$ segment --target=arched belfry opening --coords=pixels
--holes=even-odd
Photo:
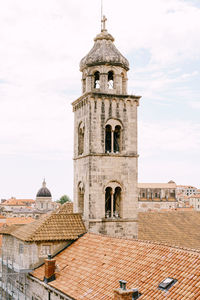
[[[114,202],[113,206],[114,210],[114,215],[116,218],[120,217],[121,211],[121,187],[117,187],[115,188],[114,197]]]
[[[110,218],[111,217],[111,213],[112,207],[111,208],[112,196],[112,189],[111,187],[107,187],[105,191],[105,216],[106,218]]]
[[[109,71],[108,74],[108,89],[114,89],[114,75],[113,71]]]
[[[120,186],[116,183],[111,183],[105,190],[105,218],[120,218],[122,215],[122,196],[121,198],[122,191]]]
[[[82,182],[79,182],[78,187],[78,212],[82,214],[83,216],[84,212],[84,186]]]
[[[81,122],[78,127],[78,155],[82,155],[84,151],[84,126],[83,122]]]
[[[94,87],[95,89],[99,89],[100,87],[100,75],[99,71],[96,71],[94,74]]]
[[[121,152],[122,146],[122,126],[121,122],[115,119],[110,119],[107,123],[105,127],[105,153],[117,153]]]

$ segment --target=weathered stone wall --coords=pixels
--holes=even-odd
[[[28,295],[29,299],[38,300],[50,299],[53,300],[68,300],[73,299],[68,296],[67,296],[52,288],[47,284],[38,280],[31,276],[27,276],[27,283],[29,288],[28,291]],[[50,298],[49,296],[50,293]]]
[[[50,245],[51,247],[51,254],[53,255],[60,251],[61,250],[70,243],[66,241],[64,242],[43,242],[39,243],[29,242],[24,242],[12,236],[8,235],[4,235],[3,237],[2,244],[2,251],[3,259],[8,259],[13,266],[17,269],[31,269],[43,263],[45,257],[47,256],[42,255],[41,250],[42,245]]]
[[[93,222],[91,219],[89,222],[89,231],[92,232],[96,233],[98,232],[102,234],[107,235],[114,237],[116,237],[137,238],[138,224],[137,219],[125,219],[107,220],[105,219],[100,222],[96,221],[97,222]]]
[[[130,97],[102,95],[91,94],[78,100],[74,105],[75,118],[74,129],[74,210],[78,213],[78,186],[81,181],[84,187],[84,217],[87,228],[89,220],[93,222],[98,221],[105,217],[105,188],[112,182],[117,182],[122,190],[122,207],[121,218],[137,218],[137,204],[138,195],[137,188],[137,178],[138,174],[137,169],[137,108],[138,102],[134,99]],[[122,130],[122,147],[120,153],[105,153],[105,128],[106,122],[111,119],[120,122]],[[84,144],[84,151],[82,155],[78,155],[78,126],[82,121],[85,127]],[[106,231],[112,230],[112,234],[117,229],[111,229],[112,226],[106,226]],[[132,235],[136,235],[135,231],[137,226],[133,225]],[[124,228],[127,226],[123,223]]]

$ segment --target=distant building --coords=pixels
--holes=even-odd
[[[188,197],[188,199],[190,206],[191,206],[195,209],[194,210],[200,211],[200,194],[198,193],[199,194],[194,194]]]
[[[53,204],[52,200],[52,196],[50,191],[46,186],[46,182],[44,178],[42,185],[42,186],[39,190],[36,196],[35,207],[37,209],[42,211],[46,211],[51,210],[55,208],[55,201]]]
[[[176,193],[176,184],[174,181],[170,181],[167,183],[138,183],[138,201],[139,211],[157,210],[164,209],[173,209],[177,207],[178,203]]]
[[[37,193],[36,198],[36,200],[30,199],[17,199],[13,197],[7,200],[3,200],[0,205],[0,212],[3,216],[10,217],[31,217],[35,219],[39,218],[42,215],[57,208],[58,207],[58,203],[52,201],[52,196],[50,190],[46,187],[46,183],[44,179],[42,186]]]
[[[197,188],[193,186],[187,185],[177,185],[176,190],[177,188],[177,193],[186,194],[184,195],[189,196],[196,193]]]

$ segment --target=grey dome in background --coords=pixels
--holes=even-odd
[[[51,197],[52,196],[50,191],[49,190],[46,186],[46,183],[44,179],[42,186],[43,185],[42,187],[38,192],[36,196],[37,197]]]
[[[108,33],[107,30],[103,30],[100,34],[97,35],[95,39],[94,38],[95,43],[93,47],[87,55],[81,60],[80,65],[80,71],[82,71],[87,67],[98,65],[104,65],[106,64],[120,66],[127,70],[129,70],[129,63],[127,59],[121,54],[115,46],[113,42],[114,42],[114,39],[111,34]]]

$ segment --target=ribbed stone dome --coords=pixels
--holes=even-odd
[[[44,179],[42,186],[43,185],[42,187],[38,192],[36,196],[37,197],[51,197],[52,196],[50,191],[49,190],[46,186],[46,183]]]
[[[94,40],[95,42],[93,47],[87,55],[81,60],[80,65],[80,71],[82,71],[87,67],[98,65],[104,65],[104,64],[120,66],[127,70],[129,70],[129,63],[127,59],[121,54],[115,46],[113,42],[114,42],[114,39],[111,34],[108,33],[106,29],[103,29],[100,34],[98,34]]]

